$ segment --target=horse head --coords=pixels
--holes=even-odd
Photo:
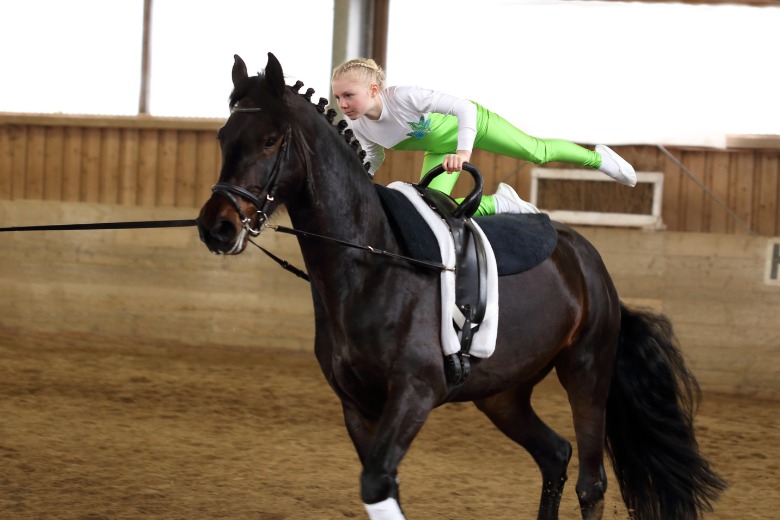
[[[232,72],[233,90],[230,97],[231,114],[218,133],[222,162],[219,180],[212,188],[212,195],[201,209],[197,222],[201,239],[214,254],[239,254],[245,249],[248,238],[259,234],[267,220],[281,202],[289,199],[300,189],[306,178],[309,151],[305,135],[306,126],[300,123],[302,111],[309,111],[312,103],[301,103],[300,96],[286,86],[281,65],[272,53],[268,53],[268,60],[264,73],[249,77],[244,61],[236,54]]]

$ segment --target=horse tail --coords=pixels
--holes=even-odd
[[[631,518],[637,520],[696,520],[706,511],[712,511],[712,504],[727,486],[724,480],[710,468],[710,464],[699,452],[694,430],[693,417],[701,395],[700,388],[694,376],[686,366],[668,317],[647,311],[628,310],[621,302],[621,320],[620,341],[616,356],[606,414],[606,449]]]

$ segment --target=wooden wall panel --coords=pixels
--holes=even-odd
[[[14,128],[6,125],[0,125],[0,200],[12,200],[13,164],[13,149],[11,145],[11,134]]]
[[[531,177],[529,163],[519,163],[514,159],[502,156],[496,156],[495,167],[494,183],[491,185],[486,184],[485,191],[489,194],[493,193],[498,184],[503,182],[513,187],[520,197],[526,200],[530,200],[530,195]]]
[[[680,190],[680,200],[686,201],[682,215],[682,223],[685,229],[695,232],[699,232],[703,231],[703,210],[705,206],[705,193],[700,186],[707,186],[707,180],[704,162],[705,155],[687,152],[682,155],[681,160],[691,172],[697,172],[692,179],[688,178],[688,182],[681,183]]]
[[[664,155],[659,159],[660,171],[664,172],[663,202],[662,205],[662,217],[665,225],[671,230],[676,230],[680,228],[680,224],[684,218],[681,206],[681,185],[683,185],[683,172],[671,159]]]
[[[124,205],[198,207],[210,194],[210,187],[218,178],[221,159],[215,132],[225,121],[157,118],[44,116],[0,114],[0,200],[32,199],[116,203]],[[734,144],[743,148],[715,149],[667,147],[668,153],[684,164],[685,170],[658,147],[646,145],[614,146],[615,150],[632,163],[638,171],[664,172],[663,221],[668,231],[679,231],[748,234],[754,232],[764,236],[780,235],[780,149],[770,147],[749,149],[744,139]],[[508,182],[524,198],[529,199],[533,164],[476,150],[471,158],[484,174],[485,193],[491,194],[499,182]],[[556,189],[556,197],[572,208],[572,198],[583,207],[630,213],[640,207],[645,193],[602,189],[595,183]],[[393,181],[418,182],[422,165],[423,153],[388,151],[385,162],[375,177],[376,183],[387,184]],[[467,174],[459,180],[452,195],[463,197],[474,185]],[[551,163],[550,168],[571,168],[575,166]]]
[[[711,170],[711,190],[714,197],[721,202],[726,202],[728,199],[729,181],[730,159],[731,155],[726,153],[714,153],[709,167]],[[707,222],[707,228],[710,232],[719,233],[726,233],[728,229],[728,223],[730,220],[729,212],[718,202],[710,200],[708,206],[709,208]]]
[[[11,170],[10,174],[11,182],[11,196],[12,200],[22,200],[25,196],[27,159],[28,129],[26,126],[22,127],[16,127],[10,128],[10,133],[11,137],[10,141],[11,153]]]
[[[159,135],[159,131],[155,129],[144,129],[140,131],[139,142],[138,164],[137,177],[137,204],[141,206],[155,206],[157,199],[157,185],[159,150],[160,146]]]
[[[214,134],[203,132],[197,134],[197,160],[194,175],[195,180],[194,189],[194,199],[196,207],[202,205],[207,200],[211,193],[210,187],[218,181],[221,156]]]
[[[735,227],[737,233],[744,232],[744,226],[748,226],[752,227],[752,210],[754,178],[754,165],[753,154],[750,152],[738,152],[735,157],[733,175],[734,173],[733,196],[733,209],[743,227]]]
[[[80,201],[94,203],[99,201],[99,196],[102,172],[100,167],[101,163],[100,157],[102,141],[102,133],[100,128],[84,128],[82,144],[81,177]]]
[[[486,195],[494,192],[496,187],[501,181],[507,169],[518,162],[510,158],[490,153],[479,151],[479,155],[474,154],[476,162],[473,163],[479,168],[483,176],[483,181]],[[469,178],[464,189],[470,191],[473,187],[473,179],[466,173]]]
[[[776,225],[780,207],[778,203],[778,192],[780,188],[780,181],[778,173],[778,164],[780,160],[776,157],[761,156],[758,160],[756,166],[756,178],[754,199],[755,215],[753,226],[758,234],[766,236],[780,236],[780,230]]]
[[[81,182],[82,156],[82,137],[84,129],[79,127],[65,127],[65,135],[63,161],[62,201],[77,202],[81,201]]]
[[[25,184],[24,197],[32,199],[43,199],[44,186],[45,142],[45,127],[29,127],[27,136],[28,142],[26,150],[27,154],[26,163]]]
[[[119,155],[119,173],[118,180],[119,184],[118,189],[119,203],[128,206],[135,206],[138,202],[138,178],[140,130],[134,129],[123,129],[122,134]]]
[[[64,138],[64,129],[61,127],[45,127],[45,138],[46,146],[44,154],[44,185],[43,198],[46,200],[61,200],[62,194],[63,170]]]
[[[179,132],[175,130],[167,129],[160,131],[158,138],[159,143],[158,152],[158,161],[155,168],[155,174],[157,181],[155,202],[154,205],[164,207],[176,206],[176,181],[178,153],[178,142]]]
[[[120,129],[112,128],[106,128],[102,130],[100,155],[100,174],[99,202],[110,204],[114,204],[119,202],[120,171],[121,161],[121,157],[120,153],[122,144],[121,139],[122,133]]]
[[[386,153],[386,157],[384,162],[374,177],[375,182],[386,185],[394,181],[411,182],[416,182],[420,179],[420,175],[423,161],[423,156],[422,152],[404,152],[391,150]]]
[[[775,231],[773,236],[780,236],[780,154],[771,157],[771,162],[773,166],[769,171],[774,173],[777,179],[774,203]]]
[[[195,192],[195,185],[197,173],[197,133],[190,131],[184,131],[178,135],[177,158],[173,166],[175,169],[175,197],[172,205],[179,207],[195,207],[200,203],[196,201]]]

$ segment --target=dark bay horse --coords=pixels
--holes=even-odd
[[[315,235],[403,254],[396,238],[348,130],[333,125],[334,112],[311,102],[312,88],[303,94],[285,84],[281,63],[270,53],[264,73],[249,77],[244,61],[236,55],[232,73],[231,114],[218,134],[223,160],[219,180],[197,219],[202,240],[214,254],[240,254],[279,206],[285,205],[298,238],[309,277],[315,313],[315,353],[326,379],[341,401],[346,427],[362,464],[360,495],[371,520],[401,520],[397,467],[433,409],[449,401],[473,401],[501,432],[528,450],[539,467],[543,479],[538,519],[556,519],[573,446],[539,419],[531,405],[532,388],[554,369],[569,398],[578,448],[579,473],[575,488],[584,520],[602,519],[606,484],[604,450],[611,460],[626,507],[636,520],[693,520],[708,511],[726,485],[698,450],[692,418],[700,391],[677,346],[670,323],[664,316],[623,306],[598,252],[579,233],[557,223],[558,245],[551,257],[530,271],[500,278],[499,328],[495,353],[486,359],[472,359],[471,373],[463,386],[453,393],[445,377],[439,320],[440,274],[397,259],[380,257]]]

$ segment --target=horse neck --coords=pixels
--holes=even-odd
[[[304,187],[297,198],[287,203],[287,209],[294,228],[359,245],[367,245],[384,250],[399,251],[398,245],[383,209],[375,188],[355,156],[355,152],[341,142],[331,142],[327,139],[316,139],[308,144],[313,151],[310,170]],[[345,277],[360,276],[359,270],[355,268],[355,258],[369,254],[363,251],[319,239],[304,238],[299,240],[303,256],[310,274],[324,278],[336,277],[343,283]],[[333,131],[334,139],[343,139]]]

